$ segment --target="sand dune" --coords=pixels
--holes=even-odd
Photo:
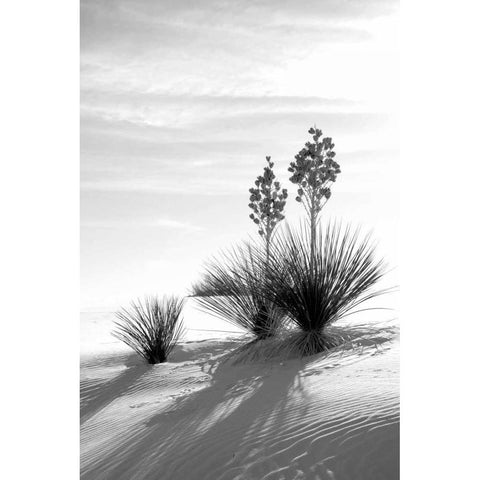
[[[398,335],[392,325],[377,329],[377,336],[357,336],[349,348],[307,358],[286,360],[280,358],[236,365],[230,353],[242,344],[239,336],[184,343],[179,346],[168,363],[154,366],[143,365],[137,357],[127,352],[83,356],[81,367],[81,463],[83,479],[191,479],[199,480],[266,479],[391,480],[399,478]]]

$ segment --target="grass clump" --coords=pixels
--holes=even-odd
[[[291,346],[302,355],[311,355],[335,346],[336,339],[328,334],[327,327],[344,316],[354,313],[359,305],[370,299],[386,292],[386,290],[375,290],[374,287],[386,272],[383,260],[375,260],[375,248],[369,236],[361,238],[358,230],[353,230],[336,222],[331,222],[324,228],[320,227],[312,249],[308,225],[297,232],[287,229],[279,235],[272,246],[270,260],[266,274],[264,288],[264,296],[286,315],[300,329],[291,336]]]
[[[184,333],[183,321],[180,316],[184,305],[184,300],[174,296],[160,298],[146,296],[144,300],[132,301],[130,309],[123,308],[116,313],[115,329],[113,335],[133,349],[150,364],[164,363],[169,355]]]
[[[259,247],[262,253],[253,255],[251,246],[235,248],[221,258],[214,258],[207,265],[203,279],[193,288],[193,295],[201,309],[206,312],[214,315],[254,335],[255,340],[262,340],[274,336],[281,326],[284,315],[281,309],[265,295],[265,288],[264,290],[266,262],[264,249]]]

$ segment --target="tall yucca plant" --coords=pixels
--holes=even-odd
[[[184,333],[183,321],[180,316],[184,305],[184,300],[174,296],[159,298],[155,296],[132,302],[130,309],[123,308],[116,313],[117,319],[113,335],[133,349],[150,364],[164,363],[169,355]]]
[[[247,245],[234,248],[229,252],[225,253],[219,258],[214,258],[207,263],[204,277],[193,289],[193,295],[201,309],[218,317],[254,335],[256,340],[260,340],[273,336],[280,327],[284,316],[282,311],[265,297],[265,290],[262,286],[265,282],[265,252],[262,246],[256,246],[254,255],[252,246]]]
[[[318,353],[329,346],[329,338],[325,328],[345,315],[355,312],[356,307],[370,299],[387,291],[373,288],[386,272],[383,260],[375,260],[375,249],[369,237],[360,237],[359,230],[353,230],[336,222],[331,222],[324,228],[320,228],[316,237],[313,258],[310,244],[309,225],[305,225],[297,232],[287,229],[277,236],[276,240],[272,245],[270,263],[267,272],[264,294],[297,325],[301,333],[294,337],[294,345],[303,356]]]

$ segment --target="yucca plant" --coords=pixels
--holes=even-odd
[[[193,293],[202,309],[235,325],[253,334],[257,341],[273,336],[281,325],[283,314],[272,302],[265,298],[263,286],[270,256],[270,247],[276,227],[286,218],[283,213],[288,195],[287,190],[282,188],[273,171],[274,163],[267,155],[267,164],[250,189],[249,207],[252,211],[249,216],[258,228],[258,233],[262,240],[257,249],[257,254],[253,258],[251,248],[247,245],[232,249],[230,253],[224,254],[222,258],[211,260],[207,265],[203,280],[193,288]]]
[[[169,355],[184,333],[183,321],[181,315],[185,300],[174,296],[160,298],[153,296],[131,303],[130,309],[123,308],[116,313],[115,329],[113,335],[133,349],[150,364],[164,363]]]
[[[204,277],[193,289],[193,293],[199,306],[203,310],[229,322],[234,325],[254,335],[256,341],[273,336],[282,324],[283,313],[276,305],[266,298],[264,289],[266,261],[263,247],[257,246],[255,255],[252,254],[252,246],[246,245],[232,249],[220,257],[212,259],[207,263]]]
[[[331,222],[324,228],[319,228],[315,241],[314,256],[311,251],[309,224],[305,224],[297,233],[287,229],[277,235],[276,241],[272,243],[270,263],[266,273],[264,296],[288,316],[293,323],[299,328],[300,332],[292,337],[291,345],[302,355],[314,354],[330,347],[335,342],[328,334],[327,327],[344,316],[353,313],[359,305],[374,297],[386,292],[386,290],[373,290],[375,286],[385,273],[385,265],[383,260],[375,260],[375,248],[369,237],[360,237],[359,229],[353,230],[336,222]],[[259,250],[256,255],[262,256]]]

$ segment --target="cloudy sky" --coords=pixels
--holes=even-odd
[[[81,0],[81,227],[82,309],[114,308],[145,293],[182,292],[200,275],[202,262],[210,255],[256,232],[248,216],[248,189],[262,169],[266,155],[271,155],[283,186],[289,188],[287,166],[308,138],[307,129],[315,124],[333,138],[342,170],[324,215],[344,218],[374,230],[382,252],[395,265],[398,204],[398,131],[397,126],[399,63],[397,47],[397,2],[382,0],[171,1],[163,0]],[[285,211],[293,224],[302,213],[301,207],[292,200]]]

